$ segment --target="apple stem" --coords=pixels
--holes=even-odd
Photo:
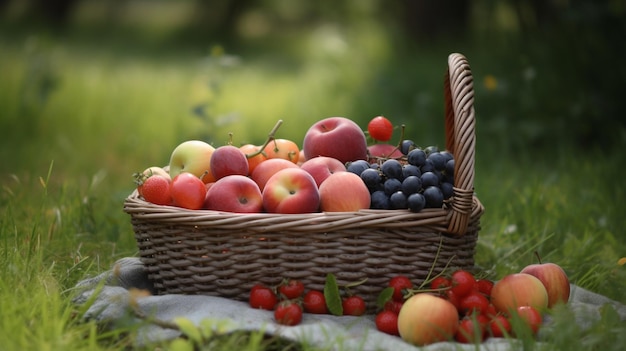
[[[209,174],[209,170],[205,170],[199,178],[204,182],[204,177],[208,175]]]
[[[400,140],[396,146],[385,158],[390,158],[391,155],[396,151],[400,149],[403,139],[404,141],[405,124],[402,124],[401,127],[401,131]]]
[[[246,154],[246,158],[251,158],[257,155],[262,153],[266,146],[275,139],[275,135],[278,129],[279,129],[283,122],[283,120],[282,119],[277,121],[277,122],[270,132],[268,133],[268,137],[262,146],[255,152],[250,154]]]
[[[543,263],[542,262],[541,258],[538,252],[536,250],[534,253],[538,260],[539,264]]]

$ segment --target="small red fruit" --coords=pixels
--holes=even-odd
[[[451,283],[450,279],[444,276],[438,276],[431,281],[430,288],[434,290],[442,289],[446,289],[450,287],[451,287]]]
[[[320,291],[314,290],[310,290],[303,296],[303,306],[305,311],[309,313],[318,314],[328,314],[328,310],[325,299],[324,294]]]
[[[462,297],[468,294],[472,291],[476,284],[476,280],[472,273],[465,270],[458,270],[453,272],[451,276],[451,289],[458,297]]]
[[[283,295],[287,299],[295,299],[302,296],[304,292],[304,285],[302,281],[294,279],[289,279],[281,284],[278,288],[279,293]]]
[[[343,313],[344,315],[361,316],[365,313],[366,307],[365,301],[359,296],[353,295],[355,296],[350,296],[342,300]]]
[[[487,327],[490,336],[495,337],[506,337],[511,331],[511,325],[507,317],[501,314],[499,314],[491,318]]]
[[[290,301],[284,301],[277,305],[274,311],[274,315],[275,321],[279,324],[289,326],[293,326],[298,324],[301,322],[303,313],[302,307],[298,304],[294,302]]]
[[[162,176],[158,175],[152,175],[145,180],[141,186],[142,190],[142,194],[145,200],[151,203],[159,205],[170,205],[172,202],[172,198],[170,190],[170,180]]]
[[[375,322],[377,329],[382,332],[392,335],[399,336],[398,325],[398,314],[388,310],[383,310],[376,315]]]
[[[498,313],[498,312],[495,306],[491,303],[488,306],[487,310],[485,314],[489,317],[493,317],[497,315]]]
[[[249,299],[249,303],[252,308],[255,308],[267,310],[273,310],[279,300],[273,290],[268,287],[259,284],[254,286],[251,290]]]
[[[412,283],[408,277],[402,275],[398,275],[390,279],[388,286],[393,288],[394,290],[392,298],[395,301],[404,301],[404,294],[405,290],[410,289],[413,287]]]
[[[372,119],[368,124],[368,132],[371,137],[376,140],[381,141],[386,141],[390,140],[393,132],[393,126],[391,122],[387,118],[383,116],[377,116]]]
[[[386,302],[383,307],[383,310],[394,312],[394,313],[399,314],[400,311],[403,305],[403,302],[401,301],[396,301],[392,299]]]
[[[461,343],[478,343],[482,342],[485,338],[485,321],[482,317],[487,318],[479,315],[475,318],[465,317],[459,323],[459,327],[455,334],[455,340]]]
[[[486,297],[482,293],[478,292],[470,292],[470,293],[461,298],[459,302],[459,310],[460,314],[470,315],[470,314],[474,313],[482,314],[486,315],[488,311],[490,303]]]
[[[457,296],[455,292],[452,290],[446,290],[442,296],[442,298],[443,298],[449,301],[457,310],[457,311],[460,310],[460,302],[461,298]]]
[[[477,280],[476,281],[476,285],[478,289],[478,291],[488,297],[491,295],[491,291],[494,285],[494,282],[488,279],[479,279]]]

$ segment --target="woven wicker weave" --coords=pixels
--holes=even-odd
[[[280,215],[267,213],[241,214],[203,210],[191,210],[151,204],[141,199],[135,190],[125,201],[124,210],[130,215],[141,258],[159,294],[199,294],[225,297],[245,301],[254,284],[278,285],[285,277],[301,279],[307,288],[322,290],[328,273],[334,273],[340,286],[368,278],[364,283],[350,290],[364,297],[371,310],[377,297],[392,276],[404,274],[416,284],[423,282],[431,271],[434,275],[448,266],[470,269],[474,264],[474,254],[479,228],[479,219],[484,209],[473,192],[475,143],[472,74],[464,56],[452,53],[449,57],[445,85],[446,114],[445,118],[446,146],[455,156],[455,194],[442,209],[427,209],[414,213],[404,210],[365,210],[353,212]]]

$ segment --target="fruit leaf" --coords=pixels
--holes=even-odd
[[[380,294],[378,295],[376,303],[377,307],[381,308],[382,309],[387,302],[391,300],[392,297],[394,292],[394,288],[392,287],[386,287],[386,288],[382,290]]]
[[[343,310],[341,298],[336,278],[332,273],[326,275],[326,280],[324,288],[324,295],[328,309],[332,314],[338,316],[343,315]]]

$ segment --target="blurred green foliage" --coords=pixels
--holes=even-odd
[[[294,0],[222,1],[145,1],[34,0],[2,2],[2,40],[26,45],[23,61],[25,71],[20,90],[11,98],[20,99],[19,125],[28,130],[37,129],[35,120],[47,98],[64,84],[60,67],[53,62],[63,54],[56,52],[36,52],[31,41],[70,42],[81,45],[86,53],[97,53],[114,66],[138,56],[148,56],[158,61],[173,59],[197,65],[194,70],[205,77],[206,101],[184,102],[196,104],[189,109],[210,126],[235,120],[262,121],[264,113],[276,114],[275,119],[294,115],[306,122],[333,114],[342,114],[363,123],[376,114],[390,115],[398,124],[419,122],[420,130],[407,131],[428,143],[441,139],[440,126],[426,123],[442,115],[442,82],[446,54],[459,51],[467,55],[474,70],[480,134],[493,143],[490,147],[515,153],[567,145],[607,148],[626,139],[621,86],[626,79],[626,69],[620,60],[626,56],[626,48],[621,43],[626,33],[626,5],[621,1],[493,1],[395,1],[368,0],[343,2]],[[242,91],[237,102],[231,101],[221,90],[240,89],[236,79],[249,80],[248,86],[269,85],[270,90]],[[254,134],[241,136],[257,142],[271,121],[249,125]],[[272,78],[259,83],[245,70],[261,68]],[[215,46],[222,47],[229,56],[212,61],[205,56]],[[303,132],[291,131],[296,140]],[[238,72],[225,79],[231,70]],[[3,127],[8,116],[2,116]]]

